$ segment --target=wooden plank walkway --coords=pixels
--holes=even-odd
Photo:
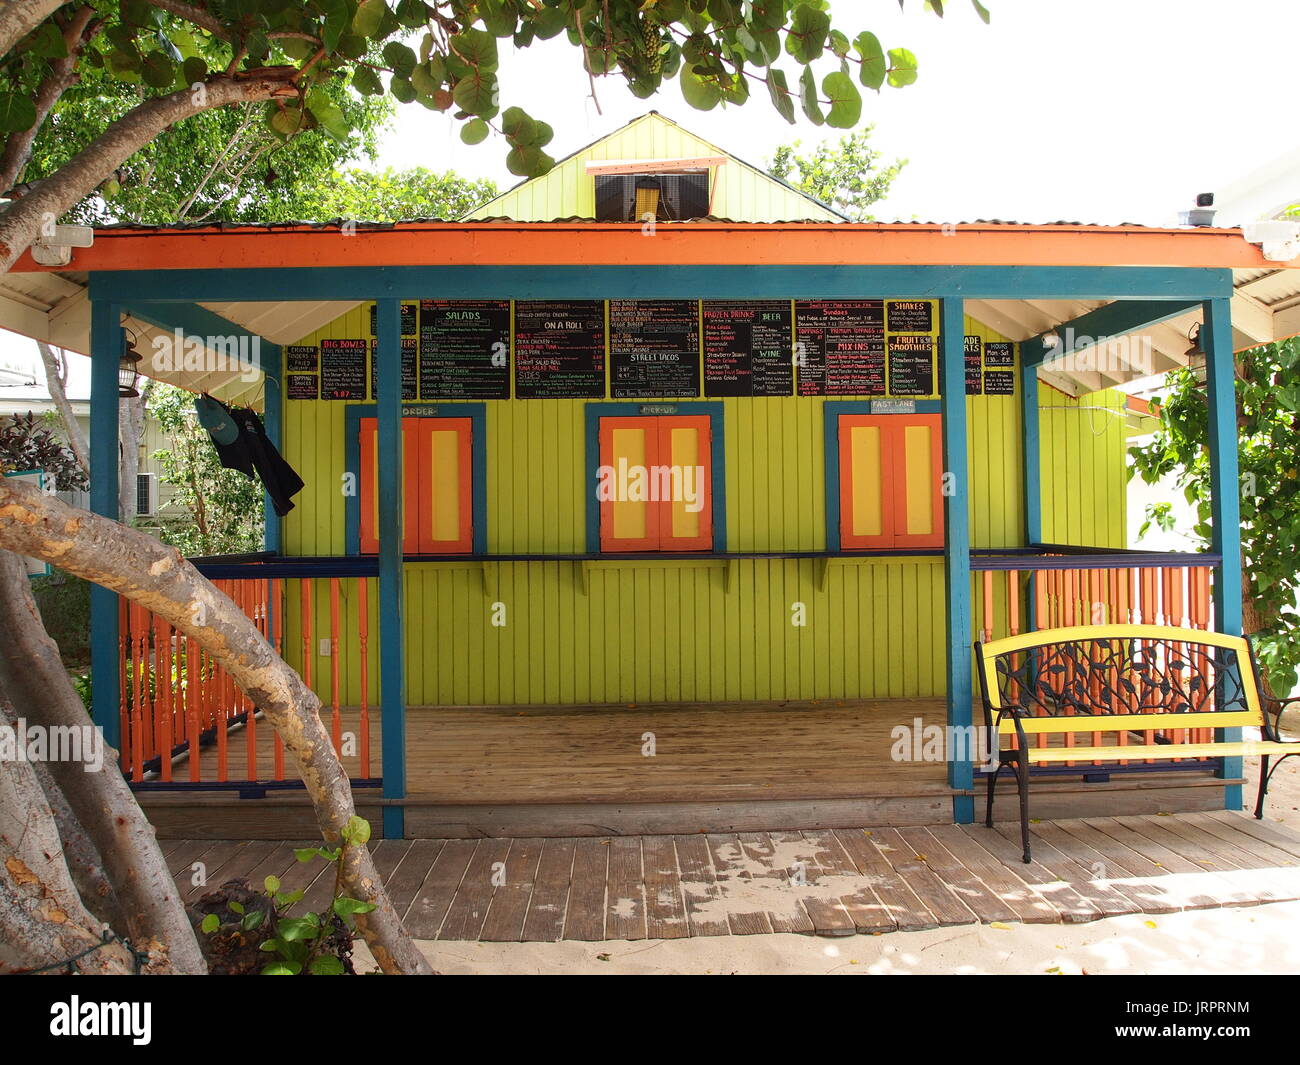
[[[396,905],[416,938],[470,941],[636,940],[790,932],[834,936],[932,928],[981,922],[1074,923],[1131,913],[1153,914],[1300,899],[1300,832],[1233,813],[1194,813],[1164,816],[1094,817],[1033,825],[1034,863],[1022,864],[1015,824],[791,832],[530,839],[383,840],[374,844],[375,859]],[[230,878],[280,876],[285,890],[304,889],[306,909],[323,908],[333,885],[323,862],[297,863],[291,842],[174,840],[163,847],[183,896],[190,900]]]

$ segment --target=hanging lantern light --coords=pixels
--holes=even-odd
[[[138,367],[142,359],[132,340],[127,339],[124,333],[123,340],[123,350],[119,360],[119,397],[124,398],[138,397],[140,394],[137,388],[139,373]]]

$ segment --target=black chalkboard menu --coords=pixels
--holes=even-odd
[[[797,301],[795,309],[797,383],[799,395],[885,395],[884,305],[878,300],[858,301]]]
[[[418,360],[417,337],[401,337],[401,386],[402,400],[415,400],[417,396],[417,364]],[[378,361],[377,340],[371,340],[370,378],[371,397],[378,400]]]
[[[617,398],[687,398],[700,396],[699,303],[694,300],[610,300],[609,305],[609,337],[612,397]]]
[[[1015,372],[1008,370],[986,370],[984,374],[984,390],[986,395],[1015,395]]]
[[[982,355],[983,343],[982,338],[976,335],[965,335],[964,343],[965,393],[969,395],[977,395],[982,394]]]
[[[913,334],[899,334],[888,336],[888,387],[890,396],[924,396],[934,394],[934,374],[935,340],[933,336]]]
[[[792,348],[793,324],[790,301],[769,300],[765,301],[703,301],[702,306],[704,366],[704,389],[707,396],[741,397],[788,396],[793,395]]]
[[[887,328],[888,332],[924,333],[933,331],[933,301],[919,301],[891,300],[886,302]]]
[[[603,300],[575,301],[516,301],[514,331],[515,396],[522,399],[549,398],[603,398],[605,394],[605,325]]]
[[[285,348],[285,372],[290,373],[316,373],[319,367],[318,352],[316,345],[290,345]]]
[[[1015,365],[1014,352],[1014,345],[1010,342],[989,342],[985,345],[984,354],[984,363],[986,367],[1002,369],[1013,369]]]
[[[402,303],[400,310],[400,331],[403,336],[415,336],[417,332],[417,303]],[[369,308],[369,327],[371,336],[377,336],[377,306],[372,303]]]
[[[505,399],[509,397],[510,301],[498,300],[465,301],[421,300],[419,310],[419,370],[421,399]]]
[[[288,399],[299,400],[315,400],[319,398],[318,377],[314,374],[288,374],[286,378],[286,395]]]
[[[321,378],[321,398],[328,400],[365,400],[367,340],[359,339],[323,339],[320,344]]]

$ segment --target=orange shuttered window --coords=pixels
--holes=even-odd
[[[404,525],[404,554],[467,554],[473,551],[472,476],[472,421],[468,418],[438,418],[408,417],[403,419]],[[378,550],[377,484],[378,480],[377,418],[360,419],[360,551],[371,554]]]
[[[601,550],[613,552],[663,551],[707,551],[713,547],[711,439],[709,416],[631,416],[601,418],[599,430],[600,469],[598,475]]]
[[[943,544],[941,484],[940,414],[908,415],[840,415],[838,421],[840,480],[840,547],[851,550],[937,547]]]

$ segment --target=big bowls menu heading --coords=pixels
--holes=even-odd
[[[429,299],[402,305],[402,390],[403,400],[490,399],[661,399],[804,396],[921,397],[937,395],[938,318],[933,300],[703,300],[679,299],[532,301],[487,300],[455,301]],[[287,398],[350,400],[376,398],[376,353],[372,337],[328,338],[316,345],[286,348],[286,372],[293,375]],[[994,396],[1015,392],[1015,345],[966,336],[966,392]]]

